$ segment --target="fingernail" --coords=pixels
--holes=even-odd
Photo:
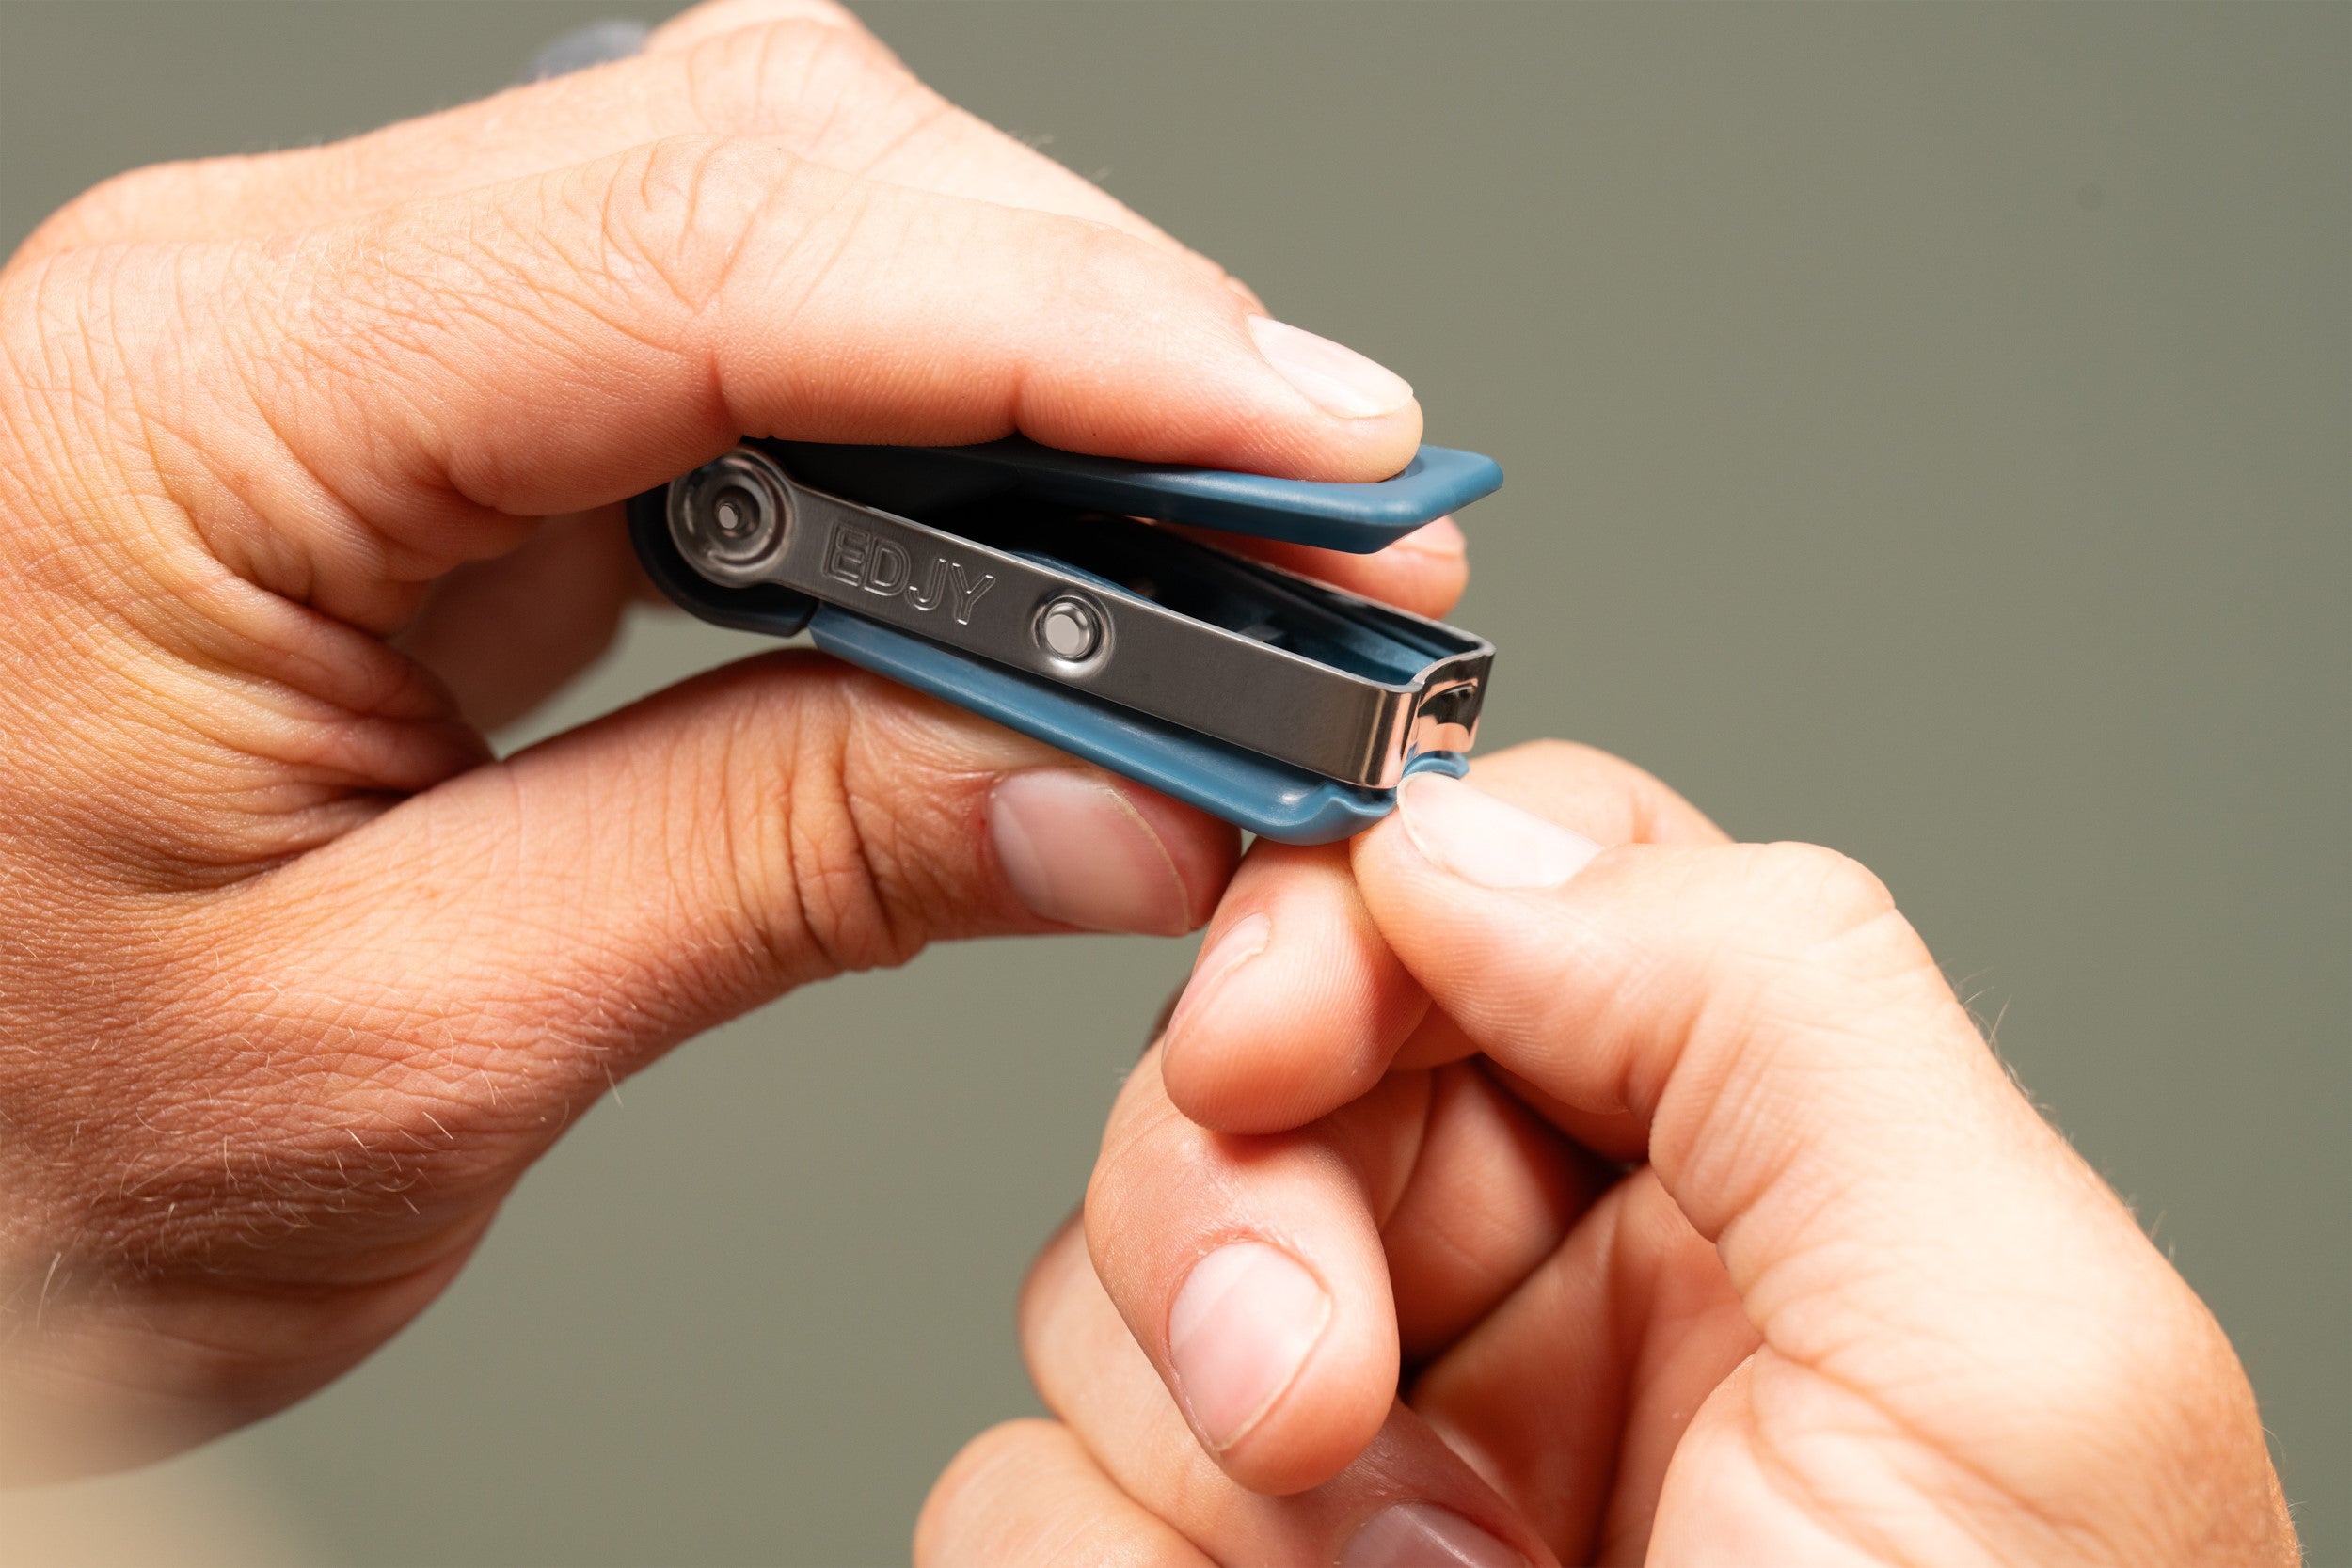
[[[1463,879],[1490,889],[1537,889],[1562,885],[1602,850],[1602,846],[1475,789],[1466,782],[1440,774],[1424,773],[1408,776],[1399,793],[1399,815],[1412,842],[1428,860]]]
[[[1330,1300],[1314,1276],[1284,1252],[1263,1243],[1246,1241],[1227,1244],[1196,1262],[1171,1307],[1168,1322],[1169,1357],[1179,1389],[1198,1430],[1212,1449],[1221,1451],[1247,1433],[1295,1378],[1330,1317]]]
[[[1395,412],[1412,400],[1411,385],[1384,367],[1341,344],[1265,316],[1250,316],[1248,324],[1259,349],[1272,367],[1311,401],[1329,414],[1349,419],[1374,418]]]
[[[1189,980],[1174,1006],[1161,1037],[1171,1045],[1186,1021],[1197,1018],[1228,978],[1240,967],[1264,951],[1270,942],[1271,923],[1266,913],[1259,912],[1248,915],[1221,933],[1200,955]]]
[[[1460,1515],[1431,1504],[1410,1503],[1391,1507],[1373,1516],[1351,1539],[1339,1559],[1340,1568],[1527,1568],[1527,1560],[1502,1541]]]
[[[1178,935],[1193,927],[1185,887],[1167,846],[1120,791],[1093,774],[1069,768],[1045,768],[1012,774],[998,783],[989,800],[990,829],[998,860],[1021,902],[1042,918],[1091,930]]]

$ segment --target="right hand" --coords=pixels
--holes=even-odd
[[[961,443],[1019,432],[1075,451],[1347,481],[1385,477],[1410,457],[1422,424],[1408,387],[1366,359],[1266,319],[1249,293],[1086,182],[943,103],[836,7],[731,0],[660,28],[643,55],[324,148],[151,168],[110,182],[56,214],[0,271],[0,1294],[12,1320],[0,1370],[0,1475],[53,1474],[150,1458],[280,1407],[353,1364],[446,1286],[522,1171],[606,1088],[684,1038],[812,978],[903,960],[936,938],[1087,928],[1180,933],[1206,917],[1236,853],[1223,824],[913,693],[807,654],[764,657],[688,684],[501,763],[483,737],[596,657],[637,583],[616,505],[755,434],[864,442]],[[1413,608],[1441,610],[1464,579],[1459,535],[1445,526],[1363,561],[1274,546],[1262,553]]]
[[[1060,1423],[1014,1423],[977,1440],[934,1489],[917,1541],[927,1564],[1083,1561],[1495,1565],[1559,1561],[1761,1564],[2293,1564],[2296,1549],[2250,1388],[2219,1326],[2124,1208],[2019,1092],[1879,881],[1848,859],[1805,845],[1737,846],[1655,781],[1597,752],[1555,744],[1482,759],[1470,780],[1409,779],[1397,814],[1342,848],[1255,848],[1221,906],[1184,998],[1115,1107],[1084,1214],[1043,1253],[1025,1294],[1021,1326],[1034,1378]]]

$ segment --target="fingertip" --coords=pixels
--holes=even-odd
[[[1148,1053],[1120,1094],[1085,1200],[1085,1244],[1096,1277],[1165,1383],[1199,1448],[1245,1488],[1282,1496],[1322,1483],[1343,1469],[1377,1433],[1393,1401],[1400,1364],[1393,1302],[1369,1194],[1392,1188],[1414,1136],[1424,1097],[1418,1081],[1367,1097],[1353,1122],[1286,1136],[1238,1139],[1207,1131],[1176,1112],[1163,1094],[1157,1051]],[[1062,1331],[1054,1304],[1073,1294],[1066,1258],[1040,1266],[1025,1301],[1025,1344],[1050,1346]]]
[[[1303,1126],[1371,1089],[1427,1008],[1426,997],[1383,942],[1356,892],[1341,847],[1292,847],[1262,842],[1247,860],[1162,1037],[1161,1070],[1168,1098],[1179,1110],[1203,1127],[1229,1133],[1266,1133]]]
[[[1365,560],[1371,587],[1358,590],[1418,614],[1439,619],[1453,610],[1468,587],[1470,574],[1467,537],[1450,515],[1434,520]]]
[[[1385,366],[1343,344],[1263,314],[1245,318],[1251,338],[1265,361],[1302,396],[1327,415],[1348,420],[1385,419],[1417,407],[1411,385]]]
[[[1396,1341],[1384,1299],[1376,1322],[1343,1287],[1336,1287],[1284,1247],[1255,1235],[1226,1241],[1192,1263],[1169,1306],[1165,1338],[1171,1387],[1198,1438],[1229,1476],[1251,1491],[1283,1497],[1321,1484],[1346,1467],[1375,1437],[1385,1420],[1399,1365]]]
[[[1022,301],[1030,323],[1010,341],[1022,367],[1009,422],[1025,436],[1063,450],[1330,483],[1373,483],[1392,478],[1413,461],[1422,432],[1422,413],[1403,378],[1343,346],[1248,311],[1235,293],[1185,258],[1120,229],[1037,211],[1009,219],[1028,260],[1020,274],[1046,271],[1064,281],[1058,293]]]
[[[1073,766],[1041,768],[1013,772],[996,783],[988,799],[988,821],[996,861],[1020,904],[1041,918],[1081,929],[1172,936],[1191,930],[1207,919],[1238,855],[1237,836],[1230,825],[1099,770]]]
[[[1459,563],[1466,574],[1468,544],[1467,537],[1456,520],[1450,515],[1438,517],[1397,540],[1390,548],[1402,555],[1419,556],[1433,563]]]
[[[1239,831],[1216,816],[1126,780],[1115,780],[1115,786],[1132,811],[1148,826],[1168,854],[1169,865],[1183,891],[1184,932],[1197,929],[1210,920],[1240,863],[1242,848]]]

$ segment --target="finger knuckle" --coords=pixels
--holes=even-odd
[[[1875,980],[1932,968],[1931,960],[1884,882],[1858,861],[1833,849],[1802,842],[1740,847],[1734,888],[1741,947],[1753,960],[1793,974],[1829,978]]]
[[[791,192],[807,168],[803,160],[782,149],[727,135],[698,134],[667,137],[640,147],[619,160],[598,190],[593,226],[599,255],[580,261],[628,285],[648,279],[691,314],[703,310],[721,292],[747,241]]]
[[[684,61],[691,101],[706,124],[742,134],[824,130],[854,121],[877,107],[876,97],[895,92],[923,91],[870,33],[812,15],[767,20],[711,37],[689,51]]]
[[[1883,881],[1860,863],[1837,850],[1808,843],[1783,842],[1752,847],[1746,853],[1746,872],[1772,904],[1781,911],[1804,910],[1810,928],[1838,927],[1865,923],[1894,908],[1892,896]]]
[[[1189,297],[1205,307],[1199,325],[1239,317],[1239,299],[1194,271],[1173,254],[1115,226],[1060,214],[1026,214],[1024,217],[1039,226],[1033,237],[1040,259],[1050,258],[1061,296],[1090,310],[1131,317],[1155,300],[1162,302],[1161,319],[1153,325],[1166,328],[1182,325],[1180,318],[1167,313],[1165,307]]]
[[[1140,1069],[1114,1112],[1086,1191],[1084,1213],[1089,1243],[1100,1250],[1113,1249],[1140,1232],[1128,1220],[1135,1210],[1153,1211],[1170,1183],[1215,1168],[1214,1147],[1218,1137],[1183,1116],[1152,1084],[1140,1093],[1134,1085],[1147,1074]]]
[[[812,960],[824,974],[861,968],[876,924],[875,897],[861,850],[857,824],[840,787],[841,763],[837,731],[801,704],[790,718],[782,768],[772,729],[756,711],[729,724],[718,764],[725,839],[719,855],[736,889],[732,903],[768,949],[771,965],[788,978],[803,978]]]
[[[755,669],[737,672],[741,700],[720,729],[717,758],[691,789],[712,788],[723,806],[713,816],[723,839],[714,850],[735,890],[728,902],[745,927],[746,939],[763,945],[772,976],[786,983],[902,963],[922,945],[929,927],[925,890],[909,867],[902,825],[887,800],[854,784],[865,710],[881,705],[873,677],[849,673],[830,680],[797,680],[785,687]],[[687,866],[707,861],[700,854],[681,859]]]
[[[1939,970],[1882,881],[1851,858],[1811,844],[1783,843],[1713,850],[1690,864],[1702,882],[1705,939],[1692,948],[1704,974],[1674,1071],[1688,1088],[1681,1107],[1654,1138],[1653,1149],[1680,1150],[1703,1141],[1715,1150],[1710,1157],[1736,1164],[1747,1162],[1750,1140],[1774,1135],[1754,1115],[1758,1076],[1866,1041],[1868,1049],[1941,1038],[1940,1030],[1921,1026],[1950,1002]]]

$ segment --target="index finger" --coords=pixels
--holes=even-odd
[[[1306,849],[1260,842],[1248,856],[1218,908],[1184,995],[1172,1012],[1162,1041],[1162,1069],[1170,1101],[1200,1125],[1230,1132],[1265,1132],[1303,1126],[1368,1091],[1418,1030],[1431,1037],[1448,1031],[1445,1020],[1430,1016],[1426,993],[1397,958],[1357,891],[1345,845]],[[1724,841],[1721,830],[1658,779],[1598,750],[1562,742],[1537,742],[1479,759],[1471,768],[1478,786],[1604,843],[1713,844]]]
[[[194,407],[150,410],[158,446],[250,456],[253,510],[206,538],[239,574],[371,630],[399,622],[420,583],[458,562],[512,547],[516,518],[587,509],[690,470],[747,433],[839,440],[961,443],[1019,432],[1071,450],[1307,477],[1372,480],[1397,471],[1415,450],[1422,422],[1408,386],[1353,356],[1366,401],[1351,403],[1287,358],[1306,335],[1249,314],[1240,298],[1158,248],[1090,222],[861,182],[752,141],[685,138],[446,200],[421,202],[289,245],[238,245],[197,251],[75,252],[37,272],[43,297],[174,298],[204,325],[107,348],[139,361],[98,370],[135,388],[217,386]]]

